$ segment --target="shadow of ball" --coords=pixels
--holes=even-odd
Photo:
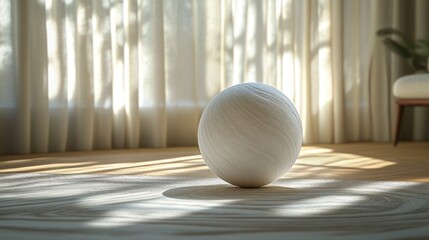
[[[201,154],[208,167],[219,177],[230,184],[242,187],[261,187],[274,181],[289,171],[297,159],[302,143],[302,124],[298,113],[292,102],[280,91],[273,87],[258,83],[244,83],[227,88],[212,99],[205,109],[201,117],[198,128],[198,141]]]

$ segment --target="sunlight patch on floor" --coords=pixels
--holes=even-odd
[[[199,201],[193,200],[192,201],[186,200],[159,198],[156,198],[149,200],[138,203],[121,204],[110,208],[117,208],[113,210],[109,209],[102,217],[86,223],[87,225],[101,228],[118,227],[136,224],[137,223],[152,222],[156,223],[164,220],[179,219],[184,216],[191,215],[194,213],[207,211],[233,203],[234,200]]]
[[[284,217],[301,217],[312,216],[326,213],[352,205],[365,200],[367,197],[363,196],[337,195],[329,195],[323,196],[302,200],[293,205],[285,205],[280,208],[272,210],[275,214]]]

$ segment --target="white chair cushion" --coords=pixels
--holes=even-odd
[[[422,74],[416,74],[404,76],[396,80],[393,86],[393,95],[397,98],[418,99],[422,99],[429,98],[429,73],[424,73]]]

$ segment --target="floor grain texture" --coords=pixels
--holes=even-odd
[[[232,239],[429,239],[429,143],[401,143],[395,148],[385,143],[364,143],[332,145],[305,146],[292,170],[273,184],[260,189],[245,189],[233,187],[218,179],[207,169],[196,148],[140,149],[133,150],[78,152],[73,153],[0,156],[0,239]]]

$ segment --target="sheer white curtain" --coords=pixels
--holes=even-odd
[[[365,140],[386,141],[390,139],[392,107],[391,84],[395,78],[410,71],[399,58],[390,56],[375,36],[375,32],[379,27],[393,26],[407,30],[410,35],[427,36],[428,4],[425,0],[408,1],[334,0],[251,0],[247,1],[235,0],[209,1],[198,0],[61,0],[0,0],[0,153],[21,153],[100,149],[196,145],[197,127],[200,115],[208,101],[222,89],[241,82],[254,81],[266,83],[281,89],[297,106],[303,121],[305,143],[333,143]],[[427,138],[427,112],[418,109],[406,124],[416,126],[415,133],[421,138]]]

